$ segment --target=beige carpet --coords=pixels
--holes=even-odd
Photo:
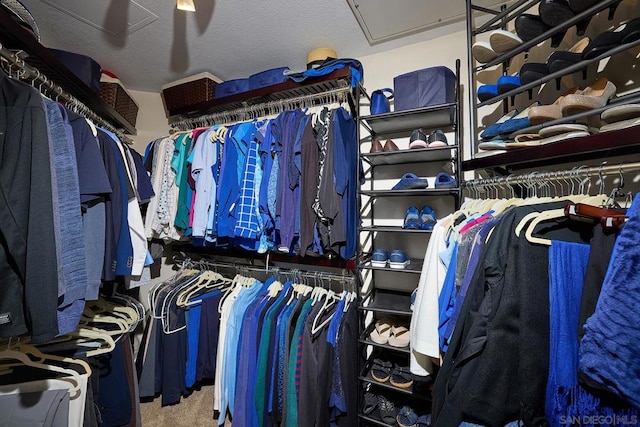
[[[159,427],[163,426],[174,427],[205,427],[218,426],[217,422],[213,418],[213,397],[214,385],[203,385],[199,390],[195,390],[190,396],[181,399],[181,403],[174,405],[162,407],[160,397],[148,402],[141,403],[141,418],[143,427]],[[224,426],[232,426],[228,419],[226,419]]]

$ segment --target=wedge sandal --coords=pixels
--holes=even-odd
[[[383,361],[376,358],[373,362],[372,366],[370,370],[370,374],[373,379],[378,382],[384,383],[390,380],[391,374],[392,363],[387,361]]]
[[[390,383],[394,386],[399,388],[406,389],[410,388],[413,384],[413,375],[410,371],[409,367],[404,367],[397,365],[391,372],[390,379]]]

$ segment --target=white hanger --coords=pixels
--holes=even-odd
[[[330,307],[335,304],[334,291],[330,290],[326,292],[326,297],[323,305],[316,315],[313,321],[312,326],[311,333],[315,334],[321,330],[325,326],[329,323],[335,314],[335,312],[331,315],[324,321],[318,326],[317,323],[321,315]]]
[[[43,363],[50,362],[63,362],[67,364],[74,365],[81,367],[86,375],[91,376],[92,371],[88,363],[83,360],[43,353],[31,344],[21,342],[11,348],[13,348],[27,354],[38,358],[37,362]]]
[[[230,283],[231,281],[220,274],[206,269],[198,278],[196,282],[183,289],[178,296],[176,303],[179,306],[187,306],[191,298],[198,292],[204,289],[209,289],[221,285]]]
[[[85,354],[90,357],[111,352],[115,348],[116,344],[109,332],[99,328],[83,325],[73,332],[63,336],[55,338],[47,343],[47,347],[50,344],[62,344],[67,343],[72,344],[75,348],[82,347],[89,342],[94,342],[98,341],[102,343],[98,347],[91,350],[87,350]]]
[[[0,352],[0,360],[15,360],[21,362],[23,365],[43,370],[66,374],[66,379],[70,379],[74,385],[72,389],[70,389],[70,393],[73,394],[80,392],[80,387],[82,380],[79,373],[72,369],[68,369],[53,365],[36,362],[30,359],[26,353],[14,350],[5,350]]]

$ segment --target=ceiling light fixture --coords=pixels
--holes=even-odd
[[[194,2],[193,0],[177,0],[177,9],[191,12],[195,12],[196,11],[195,7]]]

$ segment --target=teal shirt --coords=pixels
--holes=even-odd
[[[176,173],[176,185],[179,187],[177,211],[174,220],[174,225],[178,228],[184,230],[189,229],[190,195],[192,191],[188,183],[188,164],[187,160],[192,142],[192,137],[191,133],[185,133],[178,136],[175,141],[175,149],[171,165]]]

